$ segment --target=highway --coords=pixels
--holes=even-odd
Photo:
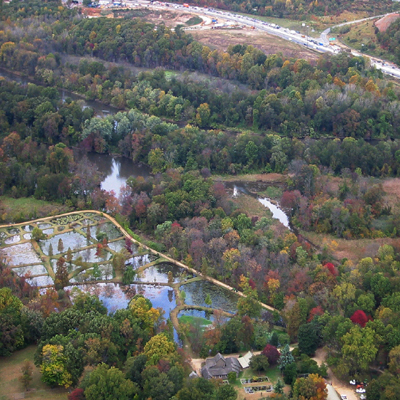
[[[334,45],[330,45],[328,35],[332,28],[328,28],[322,32],[319,38],[310,37],[289,29],[253,18],[250,16],[245,16],[231,12],[188,5],[186,8],[183,4],[169,3],[164,3],[145,1],[136,2],[133,0],[128,0],[124,3],[130,7],[134,8],[139,7],[147,7],[157,9],[179,9],[203,16],[207,16],[215,19],[219,18],[240,25],[252,27],[257,30],[266,32],[270,34],[303,46],[318,52],[336,54],[342,51],[341,47]],[[361,56],[369,58],[372,66],[393,77],[400,79],[400,68],[396,65],[383,60],[360,53],[355,50],[351,49],[351,53],[355,56]],[[347,22],[334,26],[339,27],[379,18],[389,14],[380,15],[359,20]]]

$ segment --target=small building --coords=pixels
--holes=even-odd
[[[235,358],[231,357],[225,358],[219,353],[215,357],[206,360],[205,365],[201,368],[201,373],[204,378],[209,379],[214,378],[227,379],[228,373],[233,372],[238,376],[241,368],[239,361]]]
[[[253,356],[253,353],[250,351],[242,357],[240,357],[239,356],[238,361],[242,369],[245,369],[249,367],[249,365],[250,361]]]

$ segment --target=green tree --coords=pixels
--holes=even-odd
[[[358,325],[354,325],[351,330],[342,337],[342,362],[338,368],[338,372],[342,375],[352,376],[356,376],[368,370],[370,363],[374,360],[378,350],[378,346],[381,339],[372,329],[368,327],[362,328]]]
[[[43,233],[43,232],[40,228],[36,227],[32,230],[32,239],[36,241],[45,240],[47,237],[47,235]]]
[[[64,347],[60,345],[45,345],[42,350],[42,362],[40,368],[42,375],[42,380],[51,386],[63,386],[67,389],[72,383],[72,378],[70,373],[66,369],[66,365],[67,359],[63,353]]]
[[[278,364],[281,370],[284,370],[286,366],[291,364],[295,362],[295,360],[290,350],[290,348],[288,344],[287,344],[281,349],[280,353],[280,357],[278,361]]]
[[[238,393],[236,391],[233,386],[229,385],[224,385],[219,387],[216,393],[216,398],[219,400],[236,400],[237,398]]]
[[[234,384],[236,382],[237,378],[236,372],[232,371],[228,373],[227,377],[230,384]]]
[[[203,103],[197,108],[196,113],[196,124],[201,128],[205,128],[209,126],[211,113],[209,105],[207,103]]]
[[[284,385],[282,381],[278,378],[278,379],[274,387],[273,388],[275,393],[279,394],[283,394],[284,393],[283,390],[285,386]]]
[[[299,347],[300,352],[305,354],[309,356],[314,356],[316,350],[321,344],[321,330],[319,324],[313,323],[307,323],[309,324],[304,324],[299,327],[298,335]]]
[[[131,400],[139,391],[136,385],[132,381],[125,379],[123,373],[118,368],[110,367],[103,363],[95,368],[92,372],[90,372],[87,378],[85,377],[82,383],[82,387],[84,390],[85,398],[88,400]]]
[[[22,365],[21,370],[22,375],[19,378],[19,379],[23,386],[26,392],[28,390],[31,382],[33,378],[32,376],[33,374],[33,365],[31,361],[27,359],[25,359]]]
[[[262,354],[258,354],[260,355],[253,356],[250,361],[250,368],[254,371],[261,371],[266,372],[269,367],[269,365],[268,358]]]
[[[205,303],[209,308],[212,304],[212,300],[210,294],[207,294],[206,298],[205,299]]]
[[[175,347],[174,343],[170,341],[166,335],[162,333],[152,337],[146,344],[144,348],[144,353],[148,360],[148,365],[156,365],[161,358],[167,358],[173,356],[175,353]]]

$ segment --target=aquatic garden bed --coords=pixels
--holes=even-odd
[[[147,282],[170,283],[174,283],[183,282],[196,276],[184,268],[168,263],[161,263],[156,265],[151,266],[141,271],[135,278],[136,281]]]
[[[236,313],[237,307],[238,295],[228,290],[216,285],[211,282],[203,280],[191,282],[180,286],[179,290],[185,292],[185,304],[190,305],[195,305],[204,307],[208,307],[216,309],[222,309],[222,310],[232,314]],[[208,294],[211,300],[211,305],[209,306],[204,302]]]

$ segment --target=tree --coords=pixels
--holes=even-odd
[[[131,301],[129,305],[132,315],[140,321],[142,329],[143,329],[150,333],[153,331],[155,322],[160,318],[160,314],[159,310],[153,308],[151,302],[140,295],[136,295]]]
[[[148,359],[147,364],[150,365],[156,365],[161,358],[167,358],[175,354],[175,347],[174,343],[169,340],[166,335],[162,333],[152,337],[146,344],[144,348],[144,353]]]
[[[389,365],[389,369],[391,373],[398,375],[400,372],[400,345],[395,347],[389,352],[389,360],[390,358]]]
[[[197,125],[201,128],[205,128],[208,127],[210,120],[210,116],[211,112],[208,104],[207,103],[203,103],[197,108],[196,117],[196,121]]]
[[[221,400],[236,400],[237,398],[238,393],[236,391],[233,386],[229,385],[223,385],[218,388],[216,395],[216,399]]]
[[[138,392],[138,388],[134,383],[127,379],[125,379],[123,373],[118,368],[112,367],[110,368],[107,364],[102,363],[95,368],[88,376],[84,378],[82,385],[86,399],[89,400],[112,400],[116,399],[123,400],[131,400]]]
[[[341,340],[343,344],[342,347],[342,358],[343,362],[340,366],[340,375],[355,376],[363,372],[368,370],[370,363],[374,360],[378,350],[378,345],[381,339],[372,329],[368,327],[362,328],[356,325],[351,328],[350,332],[346,333]]]
[[[58,244],[57,248],[59,253],[63,253],[64,249],[64,247],[62,239],[60,238],[58,242]]]
[[[85,400],[84,391],[82,388],[77,388],[71,392],[68,396],[68,400]]]
[[[281,350],[279,359],[278,364],[281,370],[284,370],[286,366],[295,362],[295,360],[290,350],[290,348],[288,344],[286,344]]]
[[[284,386],[283,382],[278,378],[278,379],[274,387],[273,388],[275,393],[279,394],[283,394],[284,392],[283,393]]]
[[[262,371],[266,372],[269,367],[269,364],[268,359],[265,355],[261,354],[259,355],[253,356],[250,361],[250,368],[254,371]]]
[[[22,365],[21,370],[22,374],[19,379],[23,386],[25,391],[27,391],[33,378],[32,379],[33,371],[33,366],[32,362],[27,359],[25,359]]]
[[[36,227],[32,230],[32,239],[36,241],[45,240],[47,237],[47,235],[43,233],[43,232],[40,228]]]
[[[205,304],[210,307],[212,304],[212,300],[210,294],[207,294],[206,298],[205,299]]]
[[[54,283],[55,283],[55,288],[58,290],[63,288],[68,285],[69,281],[68,272],[66,265],[66,260],[62,257],[60,257],[57,261],[56,265],[57,267]]]
[[[293,388],[293,398],[297,400],[327,400],[327,390],[325,382],[323,378],[318,375],[314,374],[310,374],[307,378],[300,378],[295,381]]]
[[[236,382],[237,378],[236,372],[232,371],[228,373],[227,377],[230,384],[234,384]]]
[[[258,300],[258,295],[256,289],[252,289],[248,282],[250,280],[242,275],[241,274],[240,281],[240,286],[243,290],[246,297],[240,297],[238,301],[238,314],[242,316],[246,315],[250,317],[258,317],[261,312],[261,306]]]
[[[295,380],[297,376],[297,369],[296,364],[294,361],[293,363],[286,365],[283,371],[284,378],[284,382],[287,384],[292,385]]]
[[[42,375],[42,380],[51,386],[63,386],[67,389],[72,383],[72,378],[70,373],[66,369],[66,365],[67,359],[63,353],[64,347],[60,345],[45,345],[42,350],[42,362],[40,368]]]
[[[360,325],[363,329],[368,321],[368,318],[363,310],[356,310],[350,318],[353,323],[356,324]]]
[[[267,357],[268,361],[270,365],[276,365],[280,357],[280,354],[276,347],[271,345],[272,344],[267,344],[265,348],[263,349],[262,354]]]
[[[314,355],[316,350],[321,342],[320,334],[320,329],[319,324],[311,323],[300,325],[298,333],[299,347],[299,351],[310,356]]]

